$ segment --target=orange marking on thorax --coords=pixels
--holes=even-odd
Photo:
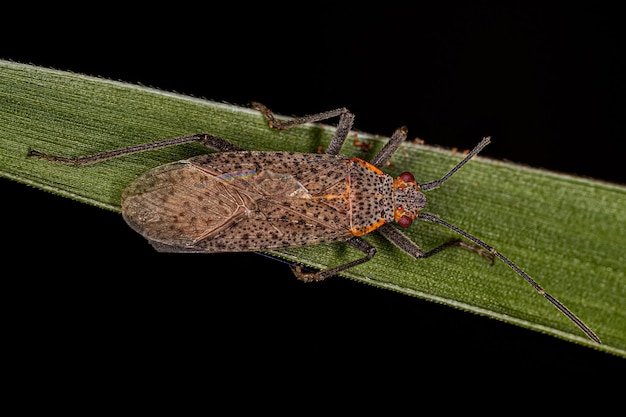
[[[379,175],[385,175],[380,169],[368,162],[358,158],[352,158],[349,160],[365,168],[378,174]]]
[[[363,228],[357,228],[351,227],[351,233],[355,236],[362,236],[367,234],[377,229],[387,222],[385,219],[380,219],[375,223],[367,227]]]

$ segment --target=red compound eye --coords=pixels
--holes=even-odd
[[[403,172],[400,176],[401,180],[405,182],[406,183],[410,183],[415,181],[415,179],[412,173],[408,172]]]
[[[413,221],[414,220],[410,217],[406,215],[404,215],[400,217],[400,218],[397,222],[401,227],[405,227],[405,228],[411,225]]]

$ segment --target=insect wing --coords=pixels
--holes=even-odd
[[[219,178],[219,172],[211,172],[206,169],[200,169],[187,161],[181,161],[155,168],[135,180],[124,192],[122,199],[122,206],[124,218],[130,226],[149,240],[179,247],[193,246],[196,241],[224,229],[239,217],[245,215],[245,207],[251,203],[242,200],[248,196],[229,191],[229,185]]]
[[[345,206],[331,204],[319,196],[328,193],[329,189],[345,187],[345,182],[337,179],[338,168],[346,166],[330,157],[331,166],[323,166],[313,175],[303,178],[295,173],[302,171],[296,166],[307,161],[292,159],[278,163],[268,153],[225,153],[207,155],[169,164],[153,169],[133,182],[124,193],[122,206],[125,220],[136,230],[149,240],[159,251],[188,252],[227,252],[265,250],[308,245],[350,238]]]

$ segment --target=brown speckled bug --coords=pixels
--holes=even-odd
[[[50,155],[31,150],[28,155],[66,164],[85,165],[128,154],[196,141],[218,152],[167,164],[148,171],[130,184],[122,194],[122,209],[124,220],[136,231],[141,234],[160,252],[191,252],[202,253],[262,251],[343,241],[363,252],[365,256],[347,263],[312,273],[294,267],[295,276],[304,281],[319,281],[372,259],[377,250],[360,236],[376,230],[406,253],[417,258],[425,258],[454,245],[476,252],[491,261],[496,257],[503,261],[569,318],[593,340],[600,343],[599,338],[565,306],[542,289],[527,273],[486,243],[438,217],[422,211],[426,206],[426,196],[421,192],[437,188],[489,143],[490,139],[486,137],[459,163],[441,179],[418,185],[411,173],[406,172],[394,179],[381,170],[408,135],[405,127],[397,129],[379,153],[370,162],[338,155],[353,125],[354,115],[344,108],[284,121],[277,120],[271,111],[260,103],[253,103],[254,107],[264,115],[272,128],[285,129],[306,123],[340,117],[335,134],[325,154],[312,154],[289,152],[246,151],[221,138],[207,134],[187,136],[74,158]],[[474,244],[455,239],[427,252],[423,251],[391,223],[407,228],[416,218],[438,223],[453,230]]]

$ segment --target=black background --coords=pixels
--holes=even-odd
[[[242,105],[258,99],[280,114],[299,115],[346,106],[356,114],[356,129],[388,136],[398,126],[407,125],[410,133],[432,144],[468,149],[487,134],[494,139],[483,155],[622,184],[626,183],[622,160],[624,153],[624,57],[617,11],[585,5],[521,6],[432,5],[344,7],[318,1],[313,9],[278,11],[276,4],[220,5],[220,9],[169,6],[162,10],[98,9],[76,17],[51,8],[49,16],[9,22],[0,49],[0,58],[115,79]],[[260,383],[271,374],[289,380],[314,378],[333,379],[379,371],[397,371],[412,379],[428,368],[464,373],[468,367],[499,378],[515,378],[515,373],[529,369],[539,379],[558,372],[582,378],[615,370],[624,360],[521,328],[336,277],[318,285],[299,283],[284,264],[256,255],[173,256],[157,254],[124,224],[120,216],[1,179],[4,218],[13,226],[5,231],[5,254],[22,259],[9,281],[16,306],[12,313],[21,346],[43,370],[59,371],[61,361],[76,378],[97,374],[126,374],[131,369],[143,378],[167,372],[182,380],[195,371],[211,380],[217,367],[225,365]]]

